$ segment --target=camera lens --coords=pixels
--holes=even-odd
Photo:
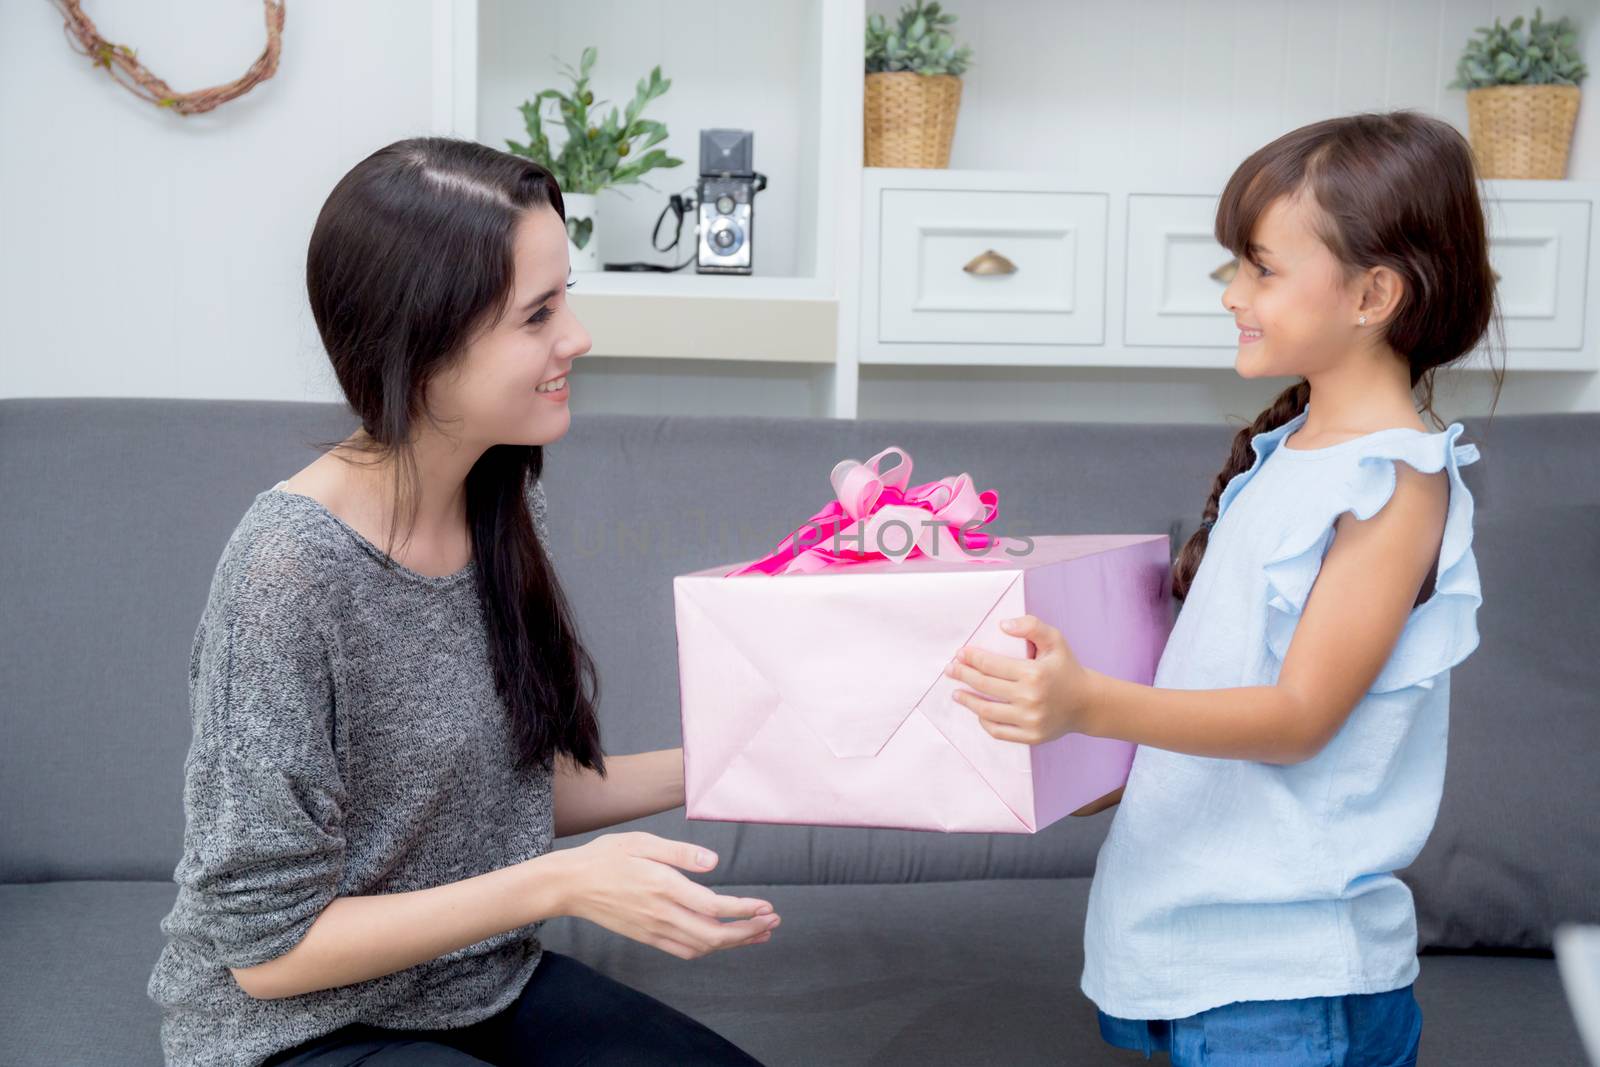
[[[713,220],[705,237],[706,243],[712,252],[719,256],[729,256],[737,254],[744,244],[746,235],[739,226],[726,217],[720,217]]]
[[[723,214],[731,214],[735,207],[735,203],[732,197],[724,193],[716,199],[716,207],[719,212]]]

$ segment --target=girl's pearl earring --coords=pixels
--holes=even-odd
[[[1358,319],[1358,325],[1365,325],[1367,321],[1366,315],[1361,315]]]

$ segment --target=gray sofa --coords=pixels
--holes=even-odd
[[[337,406],[192,401],[2,400],[0,413],[0,1064],[159,1064],[158,1013],[145,994],[182,840],[181,774],[190,731],[185,684],[190,642],[221,545],[254,495],[312,459],[309,442],[341,438],[350,424]],[[990,836],[686,822],[680,811],[641,822],[643,829],[710,844],[725,858],[712,880],[770,896],[786,920],[770,944],[685,963],[569,919],[547,923],[545,942],[688,1011],[772,1064],[1008,1064],[1144,1062],[1104,1047],[1079,984],[1085,899],[1097,849],[1113,813],[1063,821],[1035,836]],[[1485,459],[1464,472],[1478,502],[1476,543],[1486,597],[1480,650],[1456,671],[1446,792],[1433,837],[1405,877],[1415,893],[1425,954],[1417,991],[1425,1015],[1424,1064],[1582,1064],[1582,1052],[1548,948],[1556,921],[1600,919],[1600,624],[1592,608],[1600,582],[1600,414],[1469,420]],[[1170,532],[1175,547],[1192,529],[1233,430],[1227,426],[1004,425],[582,416],[546,458],[554,556],[601,669],[606,748],[619,753],[679,743],[671,575],[759,554],[823,503],[833,462],[901,444],[929,478],[965,470],[1001,494],[1001,532]]]

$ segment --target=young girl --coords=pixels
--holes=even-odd
[[[1126,1049],[1170,1052],[1173,1064],[1364,1065],[1394,1067],[1416,1063],[1422,1021],[1411,987],[1419,971],[1412,894],[1393,873],[1416,858],[1436,818],[1445,766],[1450,669],[1476,648],[1480,586],[1471,547],[1473,502],[1458,470],[1478,457],[1457,424],[1429,433],[1416,408],[1431,412],[1432,372],[1472,351],[1493,318],[1494,285],[1470,147],[1449,124],[1406,112],[1336,118],[1292,131],[1249,156],[1228,181],[1214,232],[1241,262],[1221,298],[1241,330],[1236,368],[1245,377],[1293,375],[1301,378],[1237,436],[1196,532],[1175,562],[1173,593],[1185,601],[1150,687],[1107,677],[1078,665],[1059,631],[1027,615],[1007,628],[1033,645],[1026,661],[964,648],[949,671],[973,690],[957,695],[995,737],[1034,744],[1071,732],[1131,740],[1140,746],[1098,863],[1088,902],[1082,989],[1097,1004],[1103,1038]]]
[[[547,556],[541,449],[569,429],[567,373],[591,342],[564,299],[569,261],[561,192],[546,169],[472,142],[430,138],[397,142],[362,161],[331,192],[312,233],[306,278],[317,327],[360,429],[331,452],[255,498],[221,555],[189,661],[194,736],[185,766],[186,829],[175,903],[147,992],[163,1008],[162,1044],[173,1067],[270,1064],[755,1063],[735,1046],[671,1008],[542,947],[534,934],[545,917],[573,914],[682,958],[767,940],[779,920],[767,901],[721,896],[677,871],[710,871],[717,858],[691,845],[637,833],[605,835],[581,847],[551,852],[552,838],[612,825],[684,804],[681,750],[604,759],[596,720],[594,671]]]

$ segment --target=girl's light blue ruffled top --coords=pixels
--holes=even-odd
[[[1450,496],[1433,594],[1412,612],[1388,661],[1335,738],[1314,758],[1292,765],[1191,756],[1145,746],[1137,750],[1123,798],[1099,855],[1088,904],[1082,991],[1107,1014],[1128,1019],[1176,1019],[1231,1002],[1380,992],[1407,986],[1417,975],[1415,910],[1409,889],[1393,874],[1416,858],[1435,822],[1445,771],[1450,669],[1476,648],[1480,584],[1472,548],[1473,499],[1458,470],[1479,458],[1475,445],[1456,443],[1464,428],[1457,422],[1438,434],[1396,427],[1312,451],[1281,446],[1307,419],[1305,413],[1252,439],[1255,463],[1226,483],[1207,550],[1158,666],[1154,686],[1181,689],[1216,689],[1274,684],[1341,513],[1369,519],[1386,505],[1396,485],[1396,460],[1423,472],[1449,471]]]

